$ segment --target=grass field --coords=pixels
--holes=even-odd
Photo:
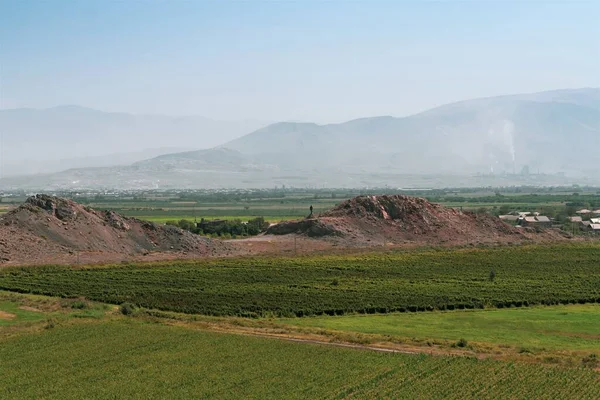
[[[310,213],[309,208],[313,204],[315,214],[331,209],[341,200],[335,199],[270,199],[247,201],[229,201],[183,202],[174,200],[165,202],[158,201],[138,202],[94,202],[89,205],[98,209],[111,209],[124,215],[161,223],[168,221],[184,219],[192,220],[209,219],[240,219],[245,220],[257,217],[264,217],[267,221],[275,222],[306,217]]]
[[[596,244],[506,247],[497,248],[380,252],[354,255],[312,256],[293,258],[242,258],[196,261],[183,261],[148,264],[124,264],[108,266],[61,266],[6,268],[0,270],[0,289],[65,297],[85,297],[93,300],[117,304],[127,301],[149,308],[199,314],[253,316],[276,315],[280,316],[333,315],[352,313],[377,313],[493,307],[504,308],[540,304],[592,303],[600,300],[600,246]],[[489,279],[491,269],[497,276],[493,282]]]
[[[184,219],[191,220],[203,218],[208,219],[238,219],[246,220],[257,217],[263,217],[270,222],[306,217],[309,213],[309,206],[313,204],[315,213],[326,211],[345,200],[361,194],[394,194],[401,193],[414,196],[423,196],[432,201],[446,206],[468,210],[478,210],[485,209],[497,214],[502,208],[504,213],[511,211],[539,211],[552,216],[566,210],[567,205],[580,208],[600,208],[600,192],[595,188],[554,188],[550,190],[530,187],[508,189],[504,188],[441,189],[437,190],[412,190],[374,189],[368,192],[360,189],[286,189],[221,192],[184,192],[158,193],[146,192],[114,194],[107,196],[100,193],[83,196],[79,193],[59,193],[99,210],[110,209],[124,215],[161,223],[168,221]],[[24,196],[2,198],[0,213],[18,205],[25,200]]]
[[[494,211],[504,207],[506,211],[538,211],[554,213],[564,211],[568,203],[577,207],[600,208],[600,192],[593,188],[554,188],[550,190],[523,187],[510,189],[502,188],[494,189],[488,188],[429,190],[420,191],[383,189],[373,189],[369,192],[361,190],[335,189],[309,190],[297,189],[223,193],[171,193],[138,195],[132,198],[125,197],[84,199],[90,206],[101,209],[108,208],[131,216],[163,222],[167,220],[192,216],[208,218],[239,218],[246,219],[261,216],[270,221],[298,218],[308,215],[310,205],[314,206],[315,214],[327,210],[345,200],[361,194],[384,194],[401,193],[414,196],[424,196],[430,200],[448,207],[460,208],[464,210],[478,210],[483,208]]]
[[[281,319],[277,322],[299,326],[324,328],[333,330],[371,334],[388,335],[397,339],[412,338],[427,340],[437,340],[456,341],[463,339],[473,342],[515,346],[523,351],[545,349],[590,352],[600,352],[600,304],[584,305],[552,306],[515,309],[486,310],[468,310],[426,313],[411,313],[380,315],[362,315]]]
[[[598,374],[588,369],[567,369],[530,364],[509,363],[460,357],[436,357],[423,355],[389,354],[236,335],[205,332],[180,327],[151,324],[123,318],[99,321],[89,320],[68,323],[40,331],[0,339],[1,380],[0,397],[4,399],[43,398],[77,399],[86,398],[251,398],[259,399],[302,398],[386,398],[511,399],[518,398],[563,399],[597,399],[600,388]]]
[[[0,299],[0,313],[0,323],[0,327],[18,324],[25,322],[39,321],[45,318],[42,313],[25,309],[20,308],[19,304],[14,302],[9,301]]]
[[[163,398],[301,399],[384,398],[415,399],[600,399],[600,246],[596,243],[562,245],[396,251],[381,250],[364,254],[316,255],[293,258],[241,258],[93,266],[12,267],[0,269],[0,399]],[[92,206],[159,222],[183,219],[242,219],[262,216],[271,222],[305,216],[311,203],[317,212],[330,208],[344,197],[314,198],[305,193],[297,197],[249,199],[245,197],[189,201],[189,195],[146,201],[93,201]],[[565,202],[581,199],[591,206],[600,193],[563,197],[523,195],[504,198],[488,191],[440,195],[439,202],[465,209],[506,205],[526,209],[544,206],[566,207]],[[94,301],[116,304],[131,302],[143,307],[124,317],[116,307]],[[375,352],[364,346],[376,347],[434,355]],[[257,335],[319,341],[323,344],[268,339]],[[333,346],[341,343],[352,344],[355,348]],[[465,202],[456,196],[470,196]]]

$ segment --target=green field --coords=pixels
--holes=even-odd
[[[573,214],[576,208],[600,208],[600,191],[596,188],[568,187],[556,188],[517,187],[515,188],[489,188],[418,190],[381,188],[368,191],[357,189],[274,189],[243,191],[213,192],[208,191],[168,192],[152,192],[126,193],[107,196],[100,194],[83,196],[79,194],[67,193],[62,194],[97,209],[110,209],[126,215],[162,223],[168,221],[184,219],[247,219],[262,217],[271,222],[306,217],[309,213],[309,206],[313,205],[316,214],[330,209],[344,200],[360,195],[393,194],[401,194],[424,197],[431,201],[445,206],[477,211],[486,210],[494,214],[505,213],[512,211],[540,211],[549,216],[564,219],[568,207],[572,207],[569,213]],[[5,199],[17,204],[23,201],[22,197]]]
[[[113,265],[109,266],[58,266],[7,268],[0,270],[0,289],[65,297],[85,297],[93,300],[117,304],[127,301],[149,308],[199,314],[253,316],[275,315],[279,316],[336,315],[351,313],[376,313],[497,307],[501,308],[543,304],[593,303],[600,300],[600,246],[594,243],[541,246],[380,252],[354,255],[312,256],[293,258],[243,258]],[[489,278],[492,269],[496,277],[492,283]]]
[[[0,299],[0,310],[8,314],[4,314],[4,318],[0,313],[0,327],[19,324],[24,322],[28,322],[39,321],[45,318],[42,313],[24,309],[20,308],[19,304],[9,301],[5,301]]]
[[[279,399],[341,398],[464,399],[511,399],[518,398],[563,399],[597,399],[600,392],[600,380],[597,373],[589,369],[566,369],[539,365],[476,360],[472,358],[379,353],[368,351],[199,331],[186,328],[146,323],[128,319],[114,319],[102,321],[90,320],[68,323],[40,331],[0,339],[0,399],[42,398],[78,399],[87,398],[228,398]]]
[[[582,305],[554,306],[493,310],[468,310],[426,313],[411,313],[380,315],[362,315],[281,319],[276,322],[304,327],[317,327],[339,331],[386,335],[400,340],[410,338],[425,340],[441,340],[454,342],[461,339],[473,342],[515,346],[523,350],[538,350],[543,349],[594,352],[600,351],[600,304]]]
[[[76,399],[85,398],[278,398],[521,399],[599,399],[600,385],[600,247],[596,242],[572,244],[450,249],[387,250],[324,256],[237,258],[94,266],[7,267],[0,270],[0,385],[1,399],[44,398]],[[105,303],[120,304],[128,301],[137,305],[127,317]],[[372,351],[376,347],[415,354]],[[298,342],[257,336],[268,335],[304,341]]]
[[[240,219],[245,220],[261,217],[270,222],[306,217],[309,213],[309,207],[314,205],[314,213],[319,213],[329,210],[341,202],[359,195],[400,194],[423,197],[435,203],[450,207],[479,212],[488,212],[495,215],[506,214],[512,211],[536,211],[555,219],[557,225],[564,224],[568,215],[573,215],[577,209],[585,208],[596,209],[600,208],[600,189],[591,187],[566,187],[544,188],[523,186],[510,188],[454,188],[427,190],[420,190],[381,188],[373,188],[368,191],[359,189],[321,189],[281,188],[256,190],[204,191],[149,191],[114,193],[109,195],[102,193],[55,193],[60,196],[67,197],[99,210],[109,209],[125,215],[160,223],[169,221],[211,219]],[[23,195],[2,198],[0,213],[17,206],[27,198]]]
[[[245,220],[257,217],[264,217],[267,221],[275,222],[306,217],[310,214],[309,206],[313,205],[315,213],[325,212],[333,207],[342,200],[336,199],[292,198],[253,199],[248,201],[229,199],[225,198],[219,201],[212,200],[180,201],[176,199],[164,201],[157,200],[139,201],[129,201],[89,202],[90,206],[97,209],[111,209],[125,215],[155,222],[163,222],[184,219],[190,220],[211,219],[240,219]]]

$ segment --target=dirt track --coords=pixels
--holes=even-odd
[[[17,316],[14,314],[10,313],[0,310],[0,320],[9,320],[14,318]]]

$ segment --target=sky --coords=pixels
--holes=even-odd
[[[0,0],[0,108],[43,108],[64,105],[78,105],[102,110],[147,114],[196,115],[225,120],[254,119],[264,121],[296,120],[326,123],[379,115],[405,116],[446,103],[471,98],[565,88],[600,87],[600,1],[446,1],[442,2],[406,1],[319,2],[315,1],[126,1],[54,1]]]

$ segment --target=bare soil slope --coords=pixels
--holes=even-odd
[[[291,221],[272,226],[267,233],[276,235],[293,233],[316,237],[340,237],[345,244],[352,242],[358,245],[390,243],[395,244],[411,243],[432,244],[504,243],[543,239],[554,240],[564,238],[554,231],[549,230],[542,233],[513,227],[490,215],[465,212],[431,203],[424,199],[399,195],[385,195],[381,196],[361,196],[345,201],[330,211],[323,213],[319,217],[300,221]]]
[[[112,211],[97,211],[79,204],[74,201],[46,195],[37,195],[30,198],[22,205],[0,219],[0,261],[15,263],[41,263],[64,258],[81,252],[85,254],[93,253],[102,261],[122,260],[124,256],[148,255],[152,252],[168,252],[191,253],[195,255],[209,255],[227,245],[219,241],[215,241],[187,232],[176,227],[156,224],[122,216]]]

